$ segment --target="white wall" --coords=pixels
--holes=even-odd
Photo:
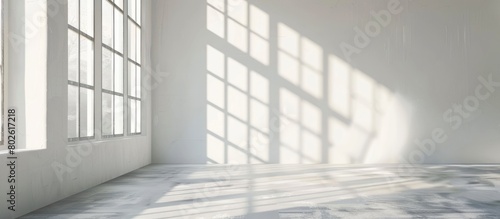
[[[433,0],[394,1],[384,0],[371,1],[277,0],[229,0],[226,6],[222,0],[193,1],[173,0],[153,0],[153,64],[167,77],[153,93],[153,163],[434,163],[499,163],[500,95],[499,90],[491,92],[481,84],[479,77],[500,81],[500,47],[499,2],[492,0],[471,1]],[[362,29],[378,21],[369,13],[382,11],[393,12],[386,26],[378,25],[380,32],[373,32],[368,45],[357,44],[359,47],[349,60],[340,47],[346,43],[355,46],[356,34],[355,27]],[[465,113],[446,114],[454,104],[468,103]],[[424,141],[425,147],[418,146],[417,140]]]
[[[25,60],[27,61],[25,67],[25,91],[26,125],[26,148],[33,149],[42,149],[47,147],[47,133],[45,121],[47,121],[47,77],[47,57],[39,55],[42,54],[47,54],[47,22],[42,19],[42,16],[48,16],[43,12],[47,11],[47,7],[46,0],[33,0],[26,2],[25,9],[26,17],[28,20],[25,24],[25,39],[27,39],[25,43]]]
[[[47,26],[41,26],[47,33],[47,88],[47,106],[46,141],[47,148],[39,150],[22,150],[17,152],[16,187],[16,212],[7,211],[8,202],[4,201],[0,202],[0,218],[15,218],[69,196],[77,193],[151,163],[151,114],[149,82],[145,80],[143,84],[144,106],[144,135],[112,139],[105,141],[90,141],[68,146],[67,139],[67,18],[66,1],[54,0],[48,0],[48,17]],[[151,29],[150,6],[150,1],[143,1],[144,11],[143,37],[144,41],[143,52],[144,68],[150,68],[149,58]],[[0,152],[0,161],[2,165],[0,172],[0,191],[4,200],[8,191],[7,177],[8,173],[7,160],[5,152]],[[9,75],[24,75],[25,71],[21,68],[9,68]],[[26,63],[32,63],[32,56],[26,56]],[[27,118],[18,114],[18,120],[22,121]],[[35,148],[39,145],[33,147],[27,144],[26,148]],[[13,89],[12,83],[9,92]]]

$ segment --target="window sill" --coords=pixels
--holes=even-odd
[[[113,137],[109,137],[98,139],[94,138],[94,139],[69,142],[68,142],[67,146],[72,147],[77,147],[83,145],[91,144],[93,145],[97,145],[115,142],[123,141],[127,141],[139,138],[144,136],[146,136],[141,134],[137,134],[135,135],[119,136]]]

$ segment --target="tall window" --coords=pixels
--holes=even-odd
[[[141,0],[128,0],[128,87],[129,125],[129,134],[141,134],[141,108],[142,104],[141,93]]]
[[[141,107],[142,103],[141,94],[141,0],[68,0],[68,141],[75,141],[95,138],[94,130],[101,128],[97,134],[103,138],[141,134]],[[102,59],[94,62],[94,48],[101,49]],[[94,22],[103,26],[100,31],[94,37]],[[94,2],[102,3],[101,11],[95,12]],[[95,116],[94,109],[101,109],[101,115]],[[97,20],[95,20],[95,13],[101,13]],[[95,95],[102,100],[95,102]],[[95,41],[103,43],[100,45],[94,45]],[[102,70],[95,73],[93,68]],[[124,115],[128,110],[128,118]],[[95,90],[95,84],[100,86]],[[128,123],[124,122],[128,119]]]
[[[123,136],[124,132],[124,82],[123,78],[124,74],[124,57],[123,53],[124,43],[124,32],[123,25],[124,21],[123,4],[123,0],[102,0],[102,40],[103,44],[102,53],[102,131],[103,137]]]
[[[71,141],[94,138],[94,44],[94,7],[93,0],[68,0],[68,139]]]

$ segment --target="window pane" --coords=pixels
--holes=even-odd
[[[136,61],[136,44],[135,46],[136,40],[136,25],[129,21],[128,47],[129,57],[130,58],[135,61]]]
[[[80,55],[80,83],[83,83],[89,85],[93,85],[93,77],[94,71],[93,64],[93,57],[94,51],[93,46],[93,42],[83,36],[80,36],[80,50],[81,48]]]
[[[136,20],[138,24],[141,24],[141,0],[139,0],[137,1],[136,10]]]
[[[114,34],[115,42],[114,47],[118,52],[123,53],[123,34],[124,36],[123,27],[123,14],[117,9],[115,9],[114,18]]]
[[[115,95],[115,101],[114,110],[115,116],[114,121],[115,133],[113,134],[123,134],[123,116],[124,118],[123,112],[124,114],[123,107],[123,98],[124,97]]]
[[[68,80],[75,81],[73,82],[78,82],[78,34],[72,30],[68,30]]]
[[[68,24],[78,29],[79,27],[78,25],[79,21],[78,12],[78,8],[79,0],[68,0]]]
[[[136,101],[137,105],[136,106],[136,124],[137,122],[136,132],[139,133],[141,132],[141,101],[137,100],[139,101]]]
[[[107,1],[109,0],[103,0],[102,3],[102,42],[107,45],[111,47],[113,47],[113,6]]]
[[[140,98],[141,96],[141,68],[140,66],[136,66],[136,90],[135,88],[136,92],[136,97]]]
[[[115,68],[114,79],[114,91],[119,93],[123,93],[123,74],[124,76],[123,67],[123,58],[119,55],[115,53],[114,55],[115,57],[115,65],[114,70]]]
[[[135,20],[135,13],[136,9],[135,8],[136,4],[136,0],[129,0],[128,3],[128,11],[129,11],[128,15]]]
[[[102,134],[105,135],[112,135],[113,133],[113,95],[106,93],[102,93]]]
[[[141,63],[141,30],[140,28],[136,28],[136,61],[139,63]]]
[[[136,65],[131,62],[129,62],[129,75],[128,79],[129,83],[129,95],[135,97],[136,95],[136,76],[135,72],[136,68]]]
[[[129,119],[130,129],[130,133],[135,133],[136,131],[136,101],[133,99],[129,99],[129,113],[130,117]]]
[[[78,86],[68,85],[68,138],[74,138],[78,137]]]
[[[114,54],[109,50],[103,47],[102,54],[103,54],[102,69],[102,88],[111,91],[113,90],[113,58],[112,54]]]
[[[93,32],[94,26],[93,24],[94,20],[94,9],[93,0],[80,0],[80,13],[81,25],[80,30],[87,34],[91,36],[93,36]]]
[[[80,108],[79,106],[80,112],[80,137],[90,137],[94,135],[93,131],[94,127],[94,91],[89,89],[84,88],[80,88]]]
[[[123,0],[114,0],[115,4],[121,9],[123,10]]]

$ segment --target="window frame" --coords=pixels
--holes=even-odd
[[[142,135],[143,125],[143,111],[142,86],[136,82],[138,82],[137,78],[139,78],[140,83],[142,83],[142,41],[143,37],[142,24],[142,8],[143,10],[142,0],[127,0],[127,53],[128,51],[127,59],[128,63],[127,68],[127,78],[130,78],[130,66],[136,67],[135,74],[136,77],[135,82],[135,89],[136,93],[135,96],[130,93],[130,88],[131,82],[126,83],[128,88],[127,95],[128,124],[127,129],[128,135]],[[134,40],[135,45],[134,49],[135,54],[131,54],[130,53],[130,40],[128,36],[130,35],[130,24],[135,26],[136,30],[140,31],[140,41],[138,46],[137,43],[137,39]],[[135,121],[135,125],[134,132],[132,132],[132,121],[131,100],[135,101]],[[130,11],[129,4],[132,1],[136,3],[135,8],[134,18],[130,16],[129,9]],[[137,102],[141,103],[140,104],[140,115],[138,112]],[[131,55],[135,56],[135,59],[131,58]],[[139,69],[139,74],[137,70],[137,69]],[[137,95],[138,92],[141,95]]]
[[[136,46],[140,52],[136,52],[135,56],[141,55],[137,59],[142,60],[142,16],[143,8],[142,0],[122,0],[121,8],[114,0],[91,0],[93,3],[93,38],[81,30],[81,1],[88,1],[86,0],[78,0],[78,28],[73,27],[68,19],[68,31],[74,31],[79,37],[84,36],[93,43],[93,81],[92,86],[80,83],[80,65],[81,43],[79,38],[78,47],[78,82],[73,81],[68,79],[67,90],[69,93],[69,85],[78,87],[77,128],[78,137],[70,138],[69,135],[70,128],[66,129],[68,133],[67,138],[70,145],[77,144],[81,141],[91,141],[115,139],[121,137],[143,135],[143,111],[144,102],[142,97],[131,96],[129,92],[129,63],[132,62],[138,65],[138,69],[142,70],[142,64],[130,58],[128,45],[129,37],[128,21],[132,21],[140,31],[140,41],[135,40],[136,45],[139,44],[140,48]],[[123,134],[115,134],[115,127],[113,123],[113,135],[105,135],[102,128],[104,120],[103,95],[106,94],[112,95],[113,99],[117,96],[123,97]],[[93,90],[93,136],[83,137],[80,136],[81,129],[80,102],[80,91],[81,87]],[[107,1],[113,8],[113,48],[103,42],[103,34],[102,30],[96,30],[103,27],[103,1]],[[112,54],[113,64],[113,90],[105,89],[103,85],[103,55],[104,49],[108,50]],[[122,32],[123,30],[123,43],[122,52],[117,51],[115,44],[115,17],[114,15],[117,8],[122,13],[123,21]],[[123,79],[122,93],[115,91],[115,72],[114,68],[116,65],[114,61],[116,54],[123,58]],[[131,123],[130,110],[130,100],[134,100],[139,101],[141,107],[139,116],[136,116],[136,127],[140,127],[140,132],[130,132]],[[135,16],[139,23],[129,14],[129,2],[135,2]],[[113,116],[115,118],[115,104],[112,100]],[[142,72],[139,76],[142,82]],[[68,69],[68,76],[71,74]],[[140,126],[137,125],[140,120]],[[99,74],[98,68],[101,70]],[[68,61],[68,67],[70,66]]]
[[[125,136],[125,129],[127,128],[125,120],[125,94],[126,90],[124,84],[125,72],[126,68],[124,67],[125,63],[125,48],[126,30],[123,24],[126,20],[125,7],[125,0],[123,0],[121,9],[113,0],[100,0],[104,3],[106,1],[112,6],[113,15],[112,16],[113,23],[112,34],[112,40],[113,47],[108,45],[101,40],[101,75],[101,81],[103,81],[104,75],[104,67],[103,63],[104,57],[104,48],[110,51],[112,55],[112,88],[113,90],[106,89],[102,83],[101,88],[101,108],[103,110],[104,94],[108,94],[112,96],[112,102],[111,106],[112,116],[111,120],[112,126],[111,134],[104,134],[104,128],[101,128],[101,133],[102,138],[105,139],[120,137]],[[116,49],[116,45],[115,18],[115,10],[119,10],[122,14],[122,53]],[[115,100],[116,96],[120,96],[122,99],[122,134],[115,134],[115,121],[116,115],[115,106]],[[115,55],[118,55],[122,57],[122,93],[116,92],[115,87],[116,82],[115,79]],[[104,15],[104,11],[102,6],[101,9],[101,18],[100,22],[103,29]],[[104,118],[104,111],[101,111],[101,127],[102,127],[105,121]],[[101,35],[101,39],[103,39],[103,31],[102,30]]]
[[[140,92],[141,96],[134,96],[129,93],[131,92],[128,92],[127,97],[128,95],[127,105],[128,103],[128,134],[131,135],[141,135],[142,133],[142,109],[141,109],[140,114],[137,114],[137,102],[141,102],[140,103],[141,108],[142,108],[142,92]],[[129,64],[128,74],[128,78],[131,78],[130,73],[130,66],[132,66],[136,67],[135,74],[136,79],[134,80],[135,82],[135,87],[136,95],[139,88],[141,90],[141,86],[136,83],[138,82],[137,78],[140,77],[142,83],[142,73],[139,73],[139,77],[138,74],[137,69],[142,69],[142,66],[129,58],[128,62]],[[130,100],[134,100],[136,104],[134,110],[135,108],[135,125],[134,132],[131,131],[132,125],[132,113],[130,109],[131,104]],[[138,133],[137,130],[138,127],[140,127],[140,131]],[[130,84],[130,80],[128,84],[129,86]],[[141,122],[139,123],[138,124],[139,119]],[[131,89],[128,90],[130,91]]]
[[[70,30],[76,33],[78,37],[78,65],[78,72],[77,76],[78,82],[69,79],[69,68],[68,71],[68,93],[69,91],[69,86],[76,86],[78,90],[77,111],[77,137],[69,137],[69,126],[67,130],[68,136],[68,142],[76,142],[80,141],[96,139],[96,134],[95,130],[96,126],[95,120],[96,116],[96,87],[96,79],[95,75],[96,69],[96,24],[96,7],[95,0],[90,0],[93,1],[93,13],[92,17],[93,25],[93,37],[81,30],[81,0],[75,0],[78,1],[78,28],[74,27],[70,24],[68,19],[68,36]],[[81,116],[80,112],[81,104],[81,88],[92,90],[93,92],[93,102],[92,131],[93,129],[92,136],[81,136]],[[92,85],[88,85],[81,82],[81,37],[85,37],[86,39],[91,41],[93,46],[92,64],[93,68],[92,70],[93,78]],[[68,69],[69,67],[69,53],[68,54]],[[69,95],[68,100],[69,102]],[[68,13],[69,16],[69,10]],[[69,117],[69,111],[68,114]]]

